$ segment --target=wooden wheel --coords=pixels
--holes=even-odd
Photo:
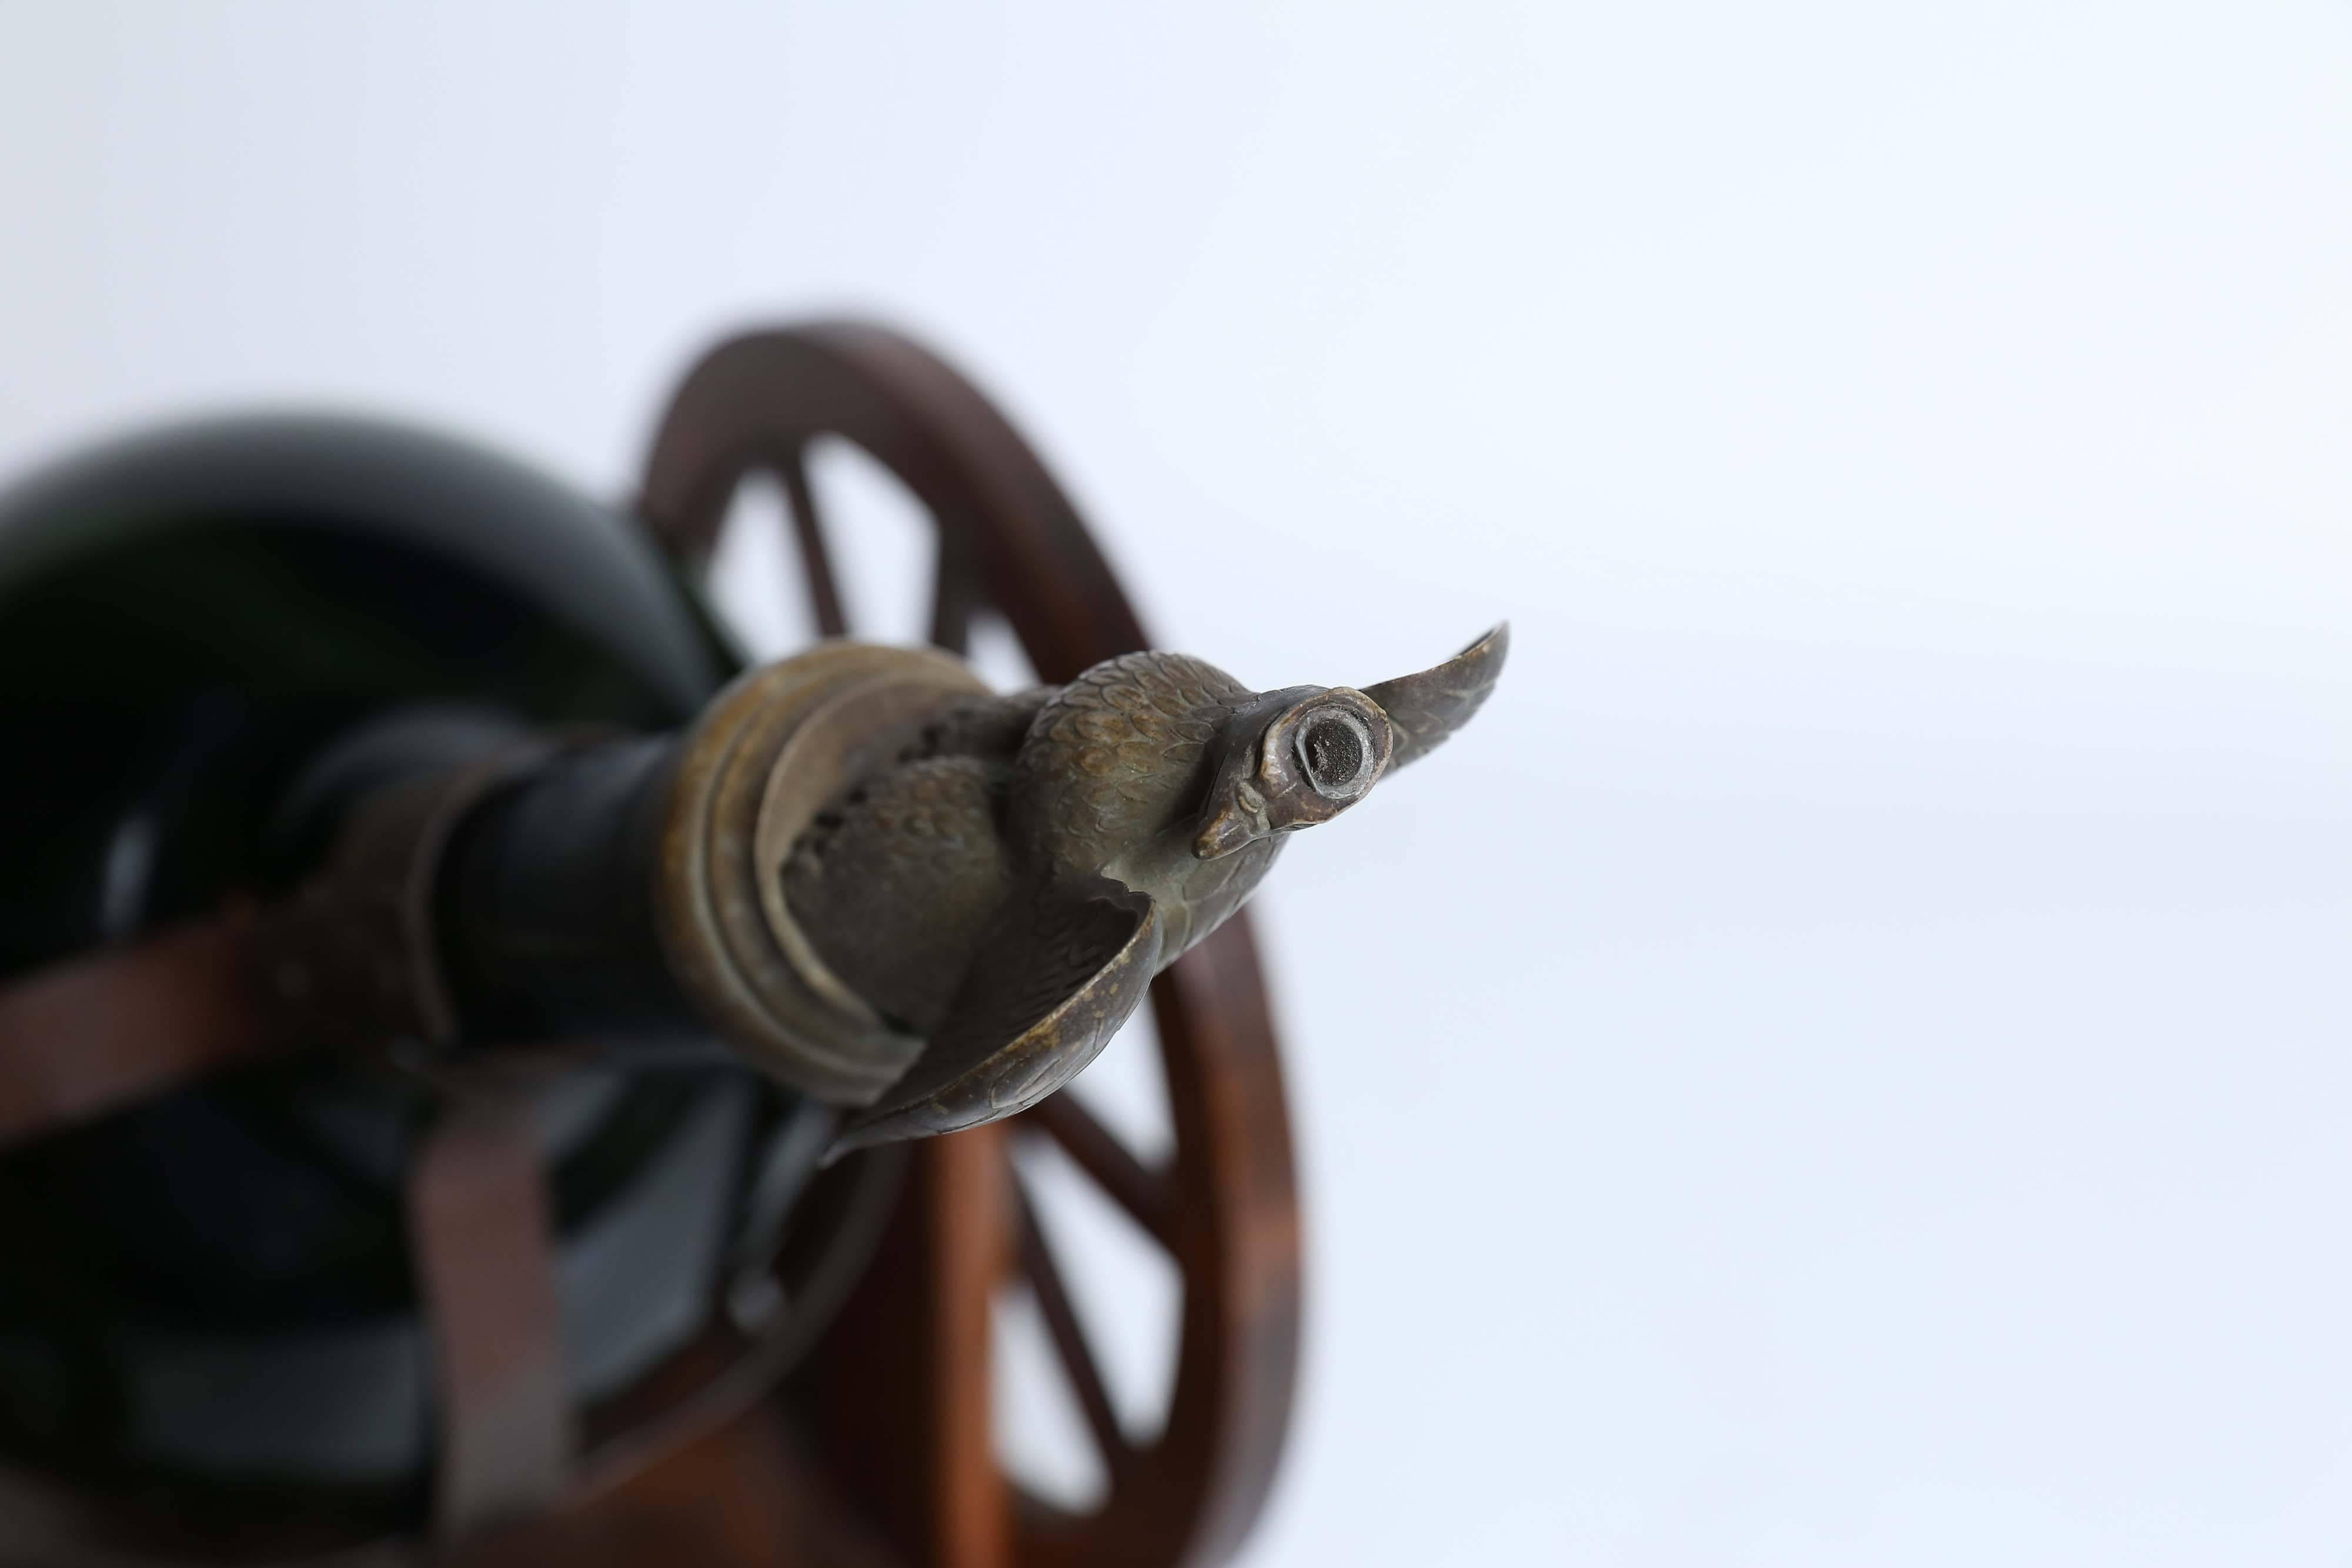
[[[1068,1091],[1013,1122],[924,1143],[880,1260],[818,1354],[804,1397],[827,1465],[904,1557],[944,1568],[1045,1564],[1209,1564],[1232,1555],[1263,1504],[1283,1442],[1294,1382],[1300,1301],[1296,1191],[1277,1053],[1249,925],[1238,916],[1160,977],[1152,992],[1174,1141],[1164,1164],[1139,1159]],[[1098,660],[1149,645],[1136,615],[1076,511],[1024,441],[968,382],[912,340],[868,325],[827,323],[737,337],[691,370],[658,430],[641,499],[642,517],[676,560],[694,570],[706,564],[740,482],[762,471],[781,480],[817,628],[827,636],[850,632],[807,462],[812,441],[838,436],[863,449],[903,482],[937,523],[938,557],[929,619],[930,641],[961,654],[982,608],[1003,615],[1043,680],[1065,682]],[[1165,1425],[1151,1434],[1124,1428],[1036,1204],[1008,1156],[1015,1137],[1049,1138],[1173,1260],[1182,1283],[1180,1342]],[[1025,1278],[1108,1479],[1100,1505],[1082,1514],[1050,1508],[1004,1478],[991,1449],[990,1302],[1008,1269]]]

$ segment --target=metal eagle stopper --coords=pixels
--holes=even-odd
[[[673,961],[738,1046],[757,1032],[772,1071],[854,1109],[835,1148],[956,1130],[1022,1112],[1088,1064],[1139,1004],[1152,977],[1228,918],[1257,887],[1290,832],[1331,820],[1365,798],[1383,776],[1434,749],[1484,704],[1505,662],[1508,629],[1499,626],[1438,667],[1364,688],[1302,686],[1256,694],[1203,660],[1145,652],[1105,661],[1066,686],[991,696],[960,664],[928,653],[835,643],[744,678],[689,736],[671,807],[671,909],[727,955],[720,965],[674,938]]]

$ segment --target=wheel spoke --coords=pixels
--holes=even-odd
[[[950,542],[945,524],[940,525],[940,547],[938,557],[929,635],[931,644],[962,655],[968,651],[972,616],[981,601],[976,571],[962,550]]]
[[[1176,1253],[1175,1211],[1166,1171],[1146,1165],[1097,1118],[1075,1094],[1066,1088],[1039,1103],[1022,1117],[1046,1134],[1164,1249]]]
[[[1010,1175],[1019,1226],[1020,1263],[1035,1296],[1051,1339],[1107,1468],[1116,1480],[1130,1463],[1134,1453],[1111,1405],[1108,1389],[1024,1182],[1016,1170]]]
[[[802,556],[819,634],[827,637],[846,635],[847,625],[807,469],[805,445],[795,445],[779,465],[789,505],[794,536]]]

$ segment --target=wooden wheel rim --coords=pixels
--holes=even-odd
[[[1028,1278],[1109,1478],[1108,1496],[1092,1513],[1069,1515],[1027,1499],[1012,1517],[1010,1552],[934,1524],[931,1553],[942,1563],[978,1558],[1029,1563],[1216,1563],[1236,1549],[1262,1507],[1282,1448],[1295,1382],[1300,1307],[1297,1193],[1278,1053],[1247,919],[1238,915],[1155,981],[1153,993],[1175,1147],[1166,1168],[1146,1166],[1069,1096],[1055,1096],[1019,1124],[1051,1138],[1172,1258],[1183,1281],[1179,1358],[1164,1429],[1140,1443],[1120,1429],[1049,1247],[1017,1185],[1009,1203],[985,1206],[1013,1234],[998,1238]],[[937,524],[940,549],[929,632],[934,644],[963,653],[974,610],[991,604],[1010,622],[1042,679],[1065,682],[1098,660],[1150,645],[1139,622],[1075,508],[1024,440],[976,388],[918,343],[871,324],[828,322],[738,336],[713,350],[688,372],[657,433],[639,504],[645,521],[674,559],[691,566],[708,559],[740,482],[763,470],[782,480],[820,632],[849,631],[807,469],[806,450],[817,437],[840,437],[864,449],[910,489]],[[983,1466],[994,1475],[984,1413],[950,1422],[935,1479],[949,1490]]]

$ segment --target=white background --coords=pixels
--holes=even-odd
[[[2343,1563],[2352,1552],[2352,11],[2325,4],[1827,5],[541,6],[0,5],[0,471],[149,417],[252,402],[355,404],[464,431],[620,497],[674,375],[724,328],[846,307],[926,332],[1004,398],[1097,522],[1159,634],[1260,685],[1368,683],[1430,662],[1507,614],[1516,663],[1479,725],[1339,824],[1296,841],[1261,908],[1288,1041],[1311,1227],[1309,1361],[1290,1459],[1249,1560],[1255,1563]]]

